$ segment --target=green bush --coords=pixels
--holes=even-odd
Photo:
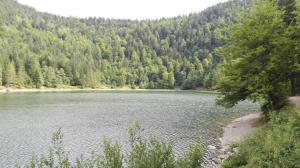
[[[201,164],[203,160],[203,154],[199,145],[194,145],[196,146],[191,145],[189,148],[189,152],[188,155],[178,160],[177,161],[177,167],[182,168],[193,168],[200,167]]]
[[[133,168],[194,168],[201,167],[203,153],[199,145],[191,146],[186,156],[183,156],[176,159],[173,153],[173,146],[169,143],[159,140],[153,137],[149,138],[142,137],[143,129],[137,122],[129,130],[129,137],[131,149],[124,158],[121,149],[121,147],[118,143],[114,144],[109,140],[103,140],[103,154],[99,154],[93,151],[91,157],[85,159],[81,154],[81,157],[76,159],[75,163],[71,162],[66,151],[64,150],[62,141],[63,135],[60,129],[53,134],[51,146],[50,147],[48,156],[43,156],[38,157],[33,154],[31,161],[24,166],[26,168],[120,168],[124,167]]]
[[[143,168],[147,167],[149,168],[166,167],[171,168],[175,167],[174,163],[174,158],[172,148],[172,146],[162,141],[160,141],[154,138],[147,139],[143,139],[141,135],[143,131],[139,124],[136,123],[133,127],[129,129],[129,137],[131,145],[131,151],[129,155],[128,162],[128,167],[135,168]]]
[[[278,113],[271,114],[271,119],[267,126],[245,141],[239,145],[239,152],[231,157],[223,163],[223,168],[234,168],[238,167],[253,168],[253,167],[258,168],[293,168],[300,167],[300,110],[290,109],[286,109]]]

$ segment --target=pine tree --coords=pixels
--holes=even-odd
[[[3,86],[9,87],[11,86],[15,86],[16,84],[16,77],[15,66],[13,62],[9,63],[7,63],[9,62],[5,63],[4,68],[2,71],[2,82]]]

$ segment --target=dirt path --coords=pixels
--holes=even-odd
[[[300,96],[292,96],[294,97],[289,97],[288,102],[289,100],[290,105],[295,106],[299,106],[300,104]]]
[[[262,125],[263,117],[262,113],[254,113],[236,119],[234,120],[229,124],[225,127],[223,129],[223,135],[220,139],[220,144],[219,148],[215,146],[209,145],[208,148],[211,154],[207,157],[208,159],[207,165],[204,165],[205,167],[210,168],[221,168],[221,164],[223,160],[227,159],[232,154],[229,150],[230,145],[239,142],[244,138],[255,131],[256,129]]]
[[[229,145],[240,141],[248,135],[254,132],[261,124],[260,124],[263,118],[263,117],[262,113],[253,113],[255,114],[250,114],[234,120],[224,128],[223,136],[224,137],[220,138],[222,148],[224,150],[228,149]]]
[[[254,113],[236,119],[234,120],[229,124],[225,127],[223,129],[223,135],[220,139],[221,145],[220,143],[220,148],[217,149],[216,146],[209,145],[208,148],[211,153],[211,154],[208,158],[208,164],[204,166],[210,168],[221,168],[221,164],[223,160],[226,160],[229,156],[233,154],[229,149],[230,145],[239,142],[247,136],[254,132],[257,128],[261,126],[263,122],[263,114],[261,113]]]
[[[222,148],[228,148],[229,145],[233,143],[237,143],[238,142],[251,133],[256,130],[259,124],[263,117],[262,113],[253,113],[255,114],[250,114],[234,120],[224,128],[224,130],[222,138],[220,138]],[[300,106],[300,96],[295,96],[293,97],[289,97],[288,100],[290,105],[296,107]]]
[[[261,113],[253,113],[255,114],[250,114],[234,120],[223,129],[223,135],[220,139],[221,143],[221,149],[218,158],[221,161],[217,163],[219,163],[223,160],[227,158],[230,154],[228,150],[231,144],[237,143],[244,139],[246,137],[253,133],[255,130],[263,125],[263,114]],[[293,97],[289,97],[288,101],[290,105],[296,107],[300,107],[300,96],[295,96]],[[222,166],[219,164],[216,164],[216,166],[213,166],[218,168]]]

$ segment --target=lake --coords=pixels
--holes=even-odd
[[[134,122],[138,121],[145,129],[146,135],[152,135],[173,143],[176,154],[181,154],[185,152],[189,144],[200,142],[205,145],[216,143],[218,137],[224,125],[234,118],[247,114],[259,111],[258,105],[248,102],[242,102],[237,107],[230,109],[215,106],[215,99],[218,94],[210,93],[203,93],[192,91],[100,91],[96,92],[68,92],[46,93],[18,93],[0,94],[0,167],[13,167],[17,162],[21,165],[26,161],[30,160],[32,153],[39,154],[47,154],[52,134],[60,127],[64,135],[63,141],[66,149],[72,158],[78,157],[81,153],[87,156],[94,150],[99,150],[102,142],[104,138],[108,138],[121,144],[124,150],[128,149],[128,129]]]

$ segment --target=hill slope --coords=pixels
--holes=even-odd
[[[251,6],[251,0],[236,0],[210,7],[202,12],[178,17],[151,21],[147,20],[143,21],[120,20],[97,18],[82,19],[62,17],[40,12],[11,0],[0,0],[0,84],[4,86],[17,87],[50,87],[75,86],[96,88],[101,86],[116,87],[129,86],[133,88],[169,88],[180,87],[187,89],[198,87],[212,87],[214,70],[220,60],[218,56],[212,54],[213,49],[224,44],[220,29],[235,22],[238,16],[239,11],[247,9]]]

